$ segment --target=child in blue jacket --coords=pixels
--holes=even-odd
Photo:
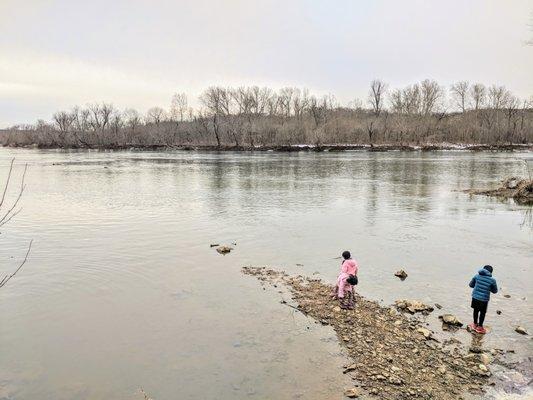
[[[496,280],[492,277],[493,267],[489,265],[486,265],[478,271],[477,275],[473,277],[469,284],[472,289],[473,287],[471,308],[473,308],[473,314],[474,322],[468,326],[474,331],[480,334],[485,334],[486,331],[483,325],[488,304],[490,297],[490,293],[497,293],[498,291]]]

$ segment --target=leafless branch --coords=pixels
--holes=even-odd
[[[9,187],[9,184],[12,172],[14,161],[15,160],[14,157],[11,161],[10,166],[8,173],[6,182],[1,200],[0,201],[0,208],[4,202],[8,187]]]
[[[13,216],[19,213],[20,209],[15,211],[15,207],[16,208],[21,198],[25,188],[25,177],[27,169],[27,165],[26,163],[24,170],[18,195],[12,205],[4,214],[0,216],[0,227],[6,223],[13,218]],[[15,160],[12,160],[9,172],[2,199],[0,206],[4,203],[5,195],[8,189],[9,183],[11,177],[13,162]]]
[[[4,276],[0,282],[0,288],[1,288],[6,285],[8,281],[16,275],[26,262],[28,258],[32,246],[33,240],[31,240],[28,247],[24,260],[22,262],[18,267],[12,274]]]

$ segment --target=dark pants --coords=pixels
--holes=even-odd
[[[488,304],[488,301],[483,301],[473,298],[472,299],[471,307],[473,308],[473,312],[474,324],[481,326],[483,326]]]

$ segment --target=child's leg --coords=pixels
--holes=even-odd
[[[480,311],[476,308],[473,309],[473,314],[474,324],[477,325],[478,325],[478,321],[479,313]]]
[[[353,286],[350,292],[350,296],[351,306],[354,307],[355,305],[355,294]]]
[[[481,326],[482,328],[483,325],[486,313],[486,310],[480,310],[482,311],[478,311],[480,312],[479,319],[479,326]]]

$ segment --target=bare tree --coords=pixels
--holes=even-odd
[[[451,85],[451,90],[452,98],[455,104],[461,111],[463,114],[466,110],[468,99],[469,89],[470,89],[468,81],[461,81],[455,83]]]
[[[368,101],[371,106],[373,111],[376,116],[379,116],[383,109],[384,105],[385,94],[387,90],[387,84],[382,81],[378,79],[374,79],[371,83],[369,94]]]
[[[435,81],[426,79],[427,80],[422,81],[420,86],[421,88],[422,113],[425,115],[428,115],[436,111],[443,96],[443,90],[439,84]]]
[[[471,101],[471,107],[476,111],[484,107],[486,100],[486,87],[480,83],[476,83],[470,87],[469,94]]]
[[[200,97],[200,101],[211,114],[222,115],[229,115],[231,112],[232,104],[232,100],[231,91],[225,88],[220,87],[216,86],[212,86],[205,90]]]
[[[64,111],[58,111],[60,112],[56,112],[53,116],[53,120],[54,122],[57,126],[60,131],[64,133],[68,132],[68,131],[72,125],[75,119],[75,116],[68,112]]]
[[[488,91],[488,104],[491,109],[496,110],[502,109],[506,105],[509,100],[511,93],[503,86],[492,85]]]
[[[188,101],[186,93],[175,93],[172,98],[170,110],[170,118],[175,121],[183,122],[187,114],[188,106]]]
[[[279,114],[280,110],[280,101],[279,96],[275,93],[271,93],[273,94],[267,98],[266,103],[266,111],[269,116],[275,116]]]
[[[147,112],[145,117],[147,122],[153,124],[157,126],[165,119],[166,115],[165,110],[160,107],[151,107]]]
[[[398,113],[405,113],[405,108],[403,95],[402,90],[398,89],[394,89],[390,94],[389,97],[389,103],[390,101],[392,111]]]
[[[12,159],[9,168],[8,173],[0,201],[0,227],[4,226],[8,222],[22,210],[18,206],[18,205],[26,187],[25,183],[25,179],[27,168],[27,164],[25,165],[21,180],[20,187],[14,201],[9,205],[6,203],[7,195],[10,185],[13,171],[14,159]],[[31,239],[24,259],[22,262],[11,274],[7,274],[0,278],[0,288],[6,285],[8,281],[12,279],[20,270],[26,262],[31,249],[32,243]]]
[[[287,118],[291,116],[292,105],[292,101],[294,94],[295,89],[290,87],[280,89],[278,96],[280,109],[283,116]]]
[[[402,108],[404,113],[411,114],[421,114],[421,105],[422,103],[420,86],[418,84],[414,84],[406,87],[403,91],[402,96]]]
[[[135,132],[136,128],[141,124],[141,118],[139,112],[134,109],[130,108],[125,110],[123,114],[124,116],[126,126],[133,132]]]

